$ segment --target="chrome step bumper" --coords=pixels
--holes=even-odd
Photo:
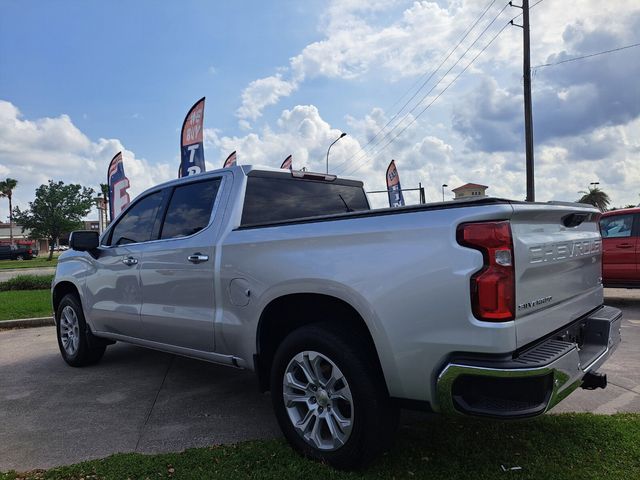
[[[509,357],[492,358],[461,354],[454,357],[444,366],[437,380],[437,410],[443,413],[453,413],[504,418],[525,418],[542,414],[557,404],[582,384],[583,377],[589,372],[595,372],[613,352],[620,342],[620,328],[622,313],[619,309],[603,306],[598,310],[579,320],[545,340]]]

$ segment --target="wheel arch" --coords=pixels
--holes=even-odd
[[[75,294],[82,307],[82,302],[79,289],[73,282],[67,281],[61,281],[54,286],[52,292],[52,303],[54,315],[54,320],[56,317],[56,313],[62,299],[68,294]]]
[[[363,337],[377,368],[384,377],[379,353],[369,327],[363,316],[355,307],[346,301],[330,294],[318,293],[290,293],[272,299],[263,309],[259,319],[256,335],[256,354],[254,358],[254,367],[257,374],[261,391],[267,391],[269,387],[269,375],[275,352],[280,344],[289,333],[305,325],[328,321],[340,326],[346,332]]]

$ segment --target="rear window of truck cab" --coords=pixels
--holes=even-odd
[[[241,225],[245,226],[276,222],[291,221],[303,218],[359,211],[368,211],[370,207],[361,182],[340,179],[328,180],[321,179],[315,180],[311,174],[305,178],[296,178],[289,174],[274,172],[251,172],[248,177]]]

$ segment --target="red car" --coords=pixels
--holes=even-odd
[[[639,239],[640,229],[640,208],[630,208],[603,213],[600,222],[600,227],[603,244],[603,282],[606,287],[640,288],[640,268],[638,264],[638,259],[640,255],[640,243]]]

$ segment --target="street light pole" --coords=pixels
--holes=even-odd
[[[449,187],[448,186],[447,184],[442,184],[442,200],[444,203],[445,199],[445,195],[444,191],[445,187]]]
[[[326,158],[326,172],[328,175],[329,163],[329,153],[332,146],[341,139],[347,135],[347,134],[343,132],[338,138],[331,143],[327,151]]]

